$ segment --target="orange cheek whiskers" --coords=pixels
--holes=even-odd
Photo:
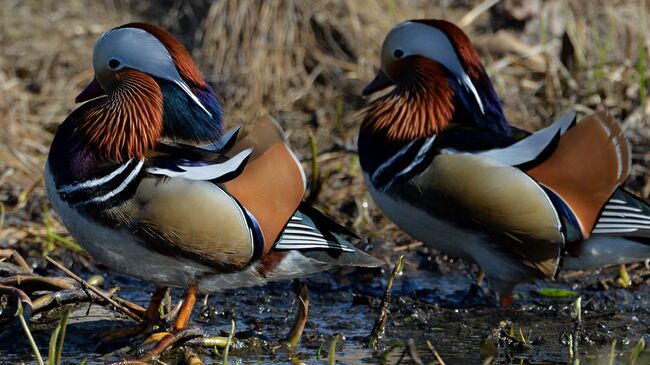
[[[162,93],[156,82],[148,75],[132,70],[127,70],[118,74],[118,84],[109,96],[89,109],[84,116],[77,131],[99,154],[104,160],[121,161],[133,158],[143,159],[148,152],[154,148],[162,133],[162,108],[163,98]]]
[[[437,63],[418,58],[411,60],[410,70],[403,76],[399,85],[389,94],[376,100],[368,107],[361,127],[373,133],[382,133],[391,141],[404,142],[419,138],[427,138],[439,133],[445,129],[450,122],[454,112],[454,92],[448,84],[447,77],[443,69]]]

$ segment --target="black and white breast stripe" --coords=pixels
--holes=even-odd
[[[616,194],[618,195],[609,200],[602,212],[592,233],[603,234],[619,234],[632,233],[640,231],[650,231],[650,208],[642,205],[636,200],[629,200],[621,194]]]
[[[274,249],[279,250],[304,250],[317,249],[322,250],[330,249],[348,252],[352,252],[355,250],[344,246],[337,242],[327,239],[312,226],[306,223],[297,213],[290,220],[277,243],[275,244]]]
[[[377,168],[370,178],[374,188],[384,191],[391,187],[395,182],[407,180],[425,168],[433,157],[431,153],[433,144],[435,140],[435,136],[425,139],[419,139],[413,140]]]
[[[84,181],[63,185],[57,188],[62,200],[73,206],[78,206],[92,204],[103,204],[116,199],[121,199],[123,195],[131,195],[140,182],[142,169],[144,164],[144,160],[136,160],[132,159],[120,165],[104,175],[101,175]]]

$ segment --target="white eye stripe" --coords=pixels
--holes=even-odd
[[[465,73],[463,73],[461,81],[460,79],[461,84],[468,88],[472,93],[474,96],[478,104],[482,114],[484,114],[485,113],[481,99],[474,85],[469,76]]]
[[[196,95],[192,92],[187,84],[181,79],[179,80],[173,80],[177,85],[182,88],[189,97],[202,109],[208,114],[208,116],[212,117],[212,115],[201,102]]]
[[[382,49],[382,65],[386,60],[394,57],[393,52],[398,49],[404,52],[403,56],[416,55],[422,56],[438,62],[455,75],[458,82],[469,90],[474,97],[482,113],[484,113],[484,109],[483,104],[476,88],[471,79],[464,68],[455,48],[446,34],[439,29],[432,26],[420,23],[407,21],[397,25],[389,33],[384,42]]]
[[[109,70],[115,70],[109,66],[110,59],[118,59],[121,63],[118,68],[129,67],[144,72],[153,76],[165,79],[173,82],[181,88],[195,103],[212,118],[211,114],[190,88],[180,75],[171,55],[167,49],[160,40],[147,31],[137,28],[118,28],[105,33],[98,41],[93,50],[93,66],[96,73],[101,73],[107,66]]]

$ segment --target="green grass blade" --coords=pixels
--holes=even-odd
[[[50,340],[48,351],[48,356],[46,364],[49,365],[54,365],[55,363],[57,343],[61,328],[61,324],[60,321],[54,329],[51,335]]]
[[[23,315],[24,313],[22,304],[19,299],[18,304],[18,317],[22,327],[27,337],[29,343],[36,358],[37,363],[40,365],[44,365],[43,359],[30,331],[25,319]]]
[[[328,353],[328,365],[334,365],[336,362],[336,346],[340,336],[341,335],[337,334],[332,339],[329,346]]]
[[[56,349],[55,356],[54,365],[60,365],[63,350],[63,346],[65,339],[66,332],[70,311],[66,311],[61,318],[59,323],[60,331],[59,340]]]
[[[609,358],[608,365],[614,365],[616,356],[616,345],[617,341],[614,339],[612,343],[609,355]]]
[[[231,344],[236,328],[234,319],[232,317],[231,319],[231,326],[226,345],[224,350],[223,359],[223,365],[227,365],[228,363],[228,358],[229,348]]]
[[[640,353],[645,349],[645,342],[643,337],[641,337],[635,346],[630,356],[630,365],[636,365],[636,362]]]

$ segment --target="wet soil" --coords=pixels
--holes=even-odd
[[[514,308],[510,310],[498,308],[486,284],[477,287],[470,274],[476,269],[461,263],[447,262],[446,273],[440,271],[440,262],[427,264],[428,259],[407,252],[411,260],[404,274],[395,281],[390,315],[378,349],[372,352],[368,346],[370,333],[378,311],[390,269],[354,270],[322,274],[308,280],[311,301],[309,319],[301,343],[292,355],[279,344],[292,324],[296,304],[291,283],[272,283],[263,287],[238,289],[210,295],[205,305],[199,301],[193,314],[193,325],[212,335],[228,335],[231,317],[235,319],[238,344],[230,351],[230,360],[243,363],[314,364],[327,362],[329,345],[336,335],[341,336],[336,345],[336,362],[343,364],[372,363],[402,364],[435,363],[435,358],[428,345],[428,340],[447,364],[577,364],[569,356],[570,338],[578,336],[579,364],[609,364],[612,343],[616,341],[613,364],[630,364],[630,353],[641,337],[647,336],[650,319],[650,290],[647,285],[626,289],[606,285],[616,279],[617,270],[609,269],[552,282],[538,282],[517,286]],[[96,305],[82,304],[76,308],[67,331],[63,363],[78,363],[86,359],[89,364],[99,364],[125,356],[124,344],[136,345],[137,341],[98,347],[102,331],[131,323]],[[108,275],[105,287],[120,287],[119,296],[145,306],[153,285],[118,275]],[[33,359],[25,338],[20,332],[4,333],[0,345],[1,363],[29,362]],[[53,321],[35,315],[32,322],[36,341],[46,354]],[[572,316],[577,295],[582,297],[582,324],[577,326]],[[205,364],[222,362],[221,354],[210,349],[202,352]],[[166,353],[162,360],[174,364],[181,355],[180,349]],[[650,351],[639,355],[636,364],[650,364]],[[172,295],[175,300],[181,296],[181,289],[174,289]],[[564,290],[552,293],[548,288]],[[640,265],[636,272],[646,270]]]

